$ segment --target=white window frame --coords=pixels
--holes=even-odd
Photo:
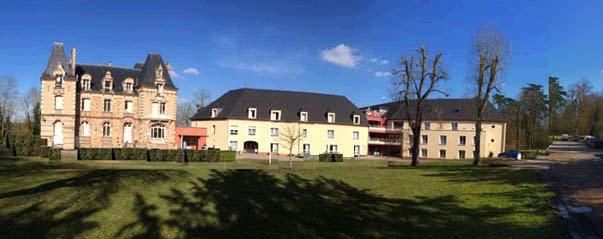
[[[111,112],[111,99],[104,99],[103,102],[103,112]],[[107,103],[108,101],[108,105]]]
[[[277,143],[271,143],[270,146],[270,152],[277,153],[279,152],[279,144]]]
[[[150,130],[151,130],[150,134],[150,138],[156,140],[165,139],[166,132],[166,128],[165,125],[161,124],[155,124],[151,126]]]
[[[424,129],[426,130],[430,130],[431,128],[431,122],[427,121],[423,123],[424,125]]]
[[[270,128],[270,136],[273,137],[278,137],[279,135],[279,128]]]
[[[300,122],[308,122],[309,118],[308,117],[308,112],[303,111],[301,112],[300,113]]]
[[[335,123],[336,121],[336,114],[331,112],[327,114],[327,119],[328,123]]]
[[[446,159],[446,155],[447,153],[445,149],[440,149],[439,152],[439,158],[442,159]]]
[[[466,145],[466,136],[459,136],[459,145]]]
[[[133,101],[129,100],[126,100],[124,103],[125,112],[128,113],[132,113],[133,111]]]
[[[447,136],[445,135],[440,135],[439,140],[439,144],[442,145],[446,145],[447,143]]]
[[[256,126],[248,126],[248,135],[251,136],[255,136],[256,134]]]
[[[64,107],[64,100],[63,96],[59,95],[56,95],[55,98],[55,109],[58,110],[62,110]]]
[[[88,121],[83,121],[81,124],[81,136],[87,137],[90,136],[90,123],[89,125]]]
[[[271,110],[270,113],[270,120],[275,121],[280,121],[282,117],[282,113],[281,110]]]
[[[231,125],[229,128],[229,135],[238,135],[238,126],[236,125]]]
[[[354,131],[352,132],[353,134],[353,138],[352,136],[353,140],[359,140],[359,131]]]
[[[212,108],[211,111],[211,118],[213,118],[217,117],[218,113],[218,109],[216,108]]]
[[[451,122],[451,130],[456,131],[458,130],[458,122]]]
[[[420,144],[428,144],[429,140],[427,139],[429,138],[428,135],[421,135],[421,139]]]
[[[159,114],[161,115],[165,115],[166,113],[166,102],[160,102],[159,105]]]
[[[307,134],[308,130],[307,129],[303,129],[302,132],[303,138],[307,138]]]
[[[459,150],[459,156],[458,154],[459,159],[465,159],[466,157],[466,151],[464,150]],[[461,154],[462,151],[462,156]]]
[[[104,122],[102,127],[103,131],[103,137],[111,137],[111,124],[108,122]]]
[[[310,150],[311,152],[310,147],[311,147],[310,144],[303,144],[302,148],[303,154],[310,154]]]
[[[334,139],[335,131],[333,130],[327,130],[327,138],[332,139]]]
[[[425,158],[429,157],[428,156],[428,150],[424,148],[421,148],[420,151],[420,157]]]
[[[91,98],[83,98],[82,101],[82,111],[91,111]]]
[[[248,108],[248,118],[251,119],[256,119],[257,117],[257,109],[255,108]]]
[[[90,90],[91,86],[91,79],[87,77],[82,77],[82,82],[81,89],[85,91],[86,91]]]
[[[353,124],[355,125],[359,125],[360,123],[360,115],[354,115],[353,118]]]
[[[228,145],[229,150],[233,151],[237,151],[238,149],[238,141],[229,141],[229,147]]]

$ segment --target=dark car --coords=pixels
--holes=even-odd
[[[509,150],[511,151],[506,151],[499,154],[498,157],[501,158],[522,159],[521,158],[521,153],[519,151],[515,150]]]

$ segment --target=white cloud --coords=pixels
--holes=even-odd
[[[200,73],[196,68],[190,67],[188,68],[187,68],[183,70],[182,69],[182,74],[195,75],[199,75]]]
[[[387,64],[390,62],[387,60],[381,60],[380,63],[383,64]]]
[[[372,58],[371,57],[370,62],[375,63],[381,64],[386,65],[384,64],[389,64],[389,61],[384,59]]]
[[[350,47],[344,44],[340,44],[335,47],[330,49],[326,49],[322,51],[320,55],[322,60],[330,63],[349,68],[355,68],[362,59],[362,57],[358,55],[353,55],[357,50]]]
[[[390,77],[391,75],[391,73],[389,72],[378,71],[374,73],[375,77]]]
[[[180,74],[178,74],[175,70],[171,69],[169,72],[169,73],[171,77],[172,78],[177,79],[181,78]]]

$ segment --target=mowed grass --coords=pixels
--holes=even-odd
[[[471,167],[469,161],[439,161],[423,162],[420,168],[387,168],[384,161],[349,161],[341,163],[296,162],[292,173],[286,170],[287,162],[269,166],[262,162],[200,163],[184,165],[177,163],[156,163],[133,161],[76,161],[53,165],[42,159],[24,158],[20,159],[0,159],[0,236],[7,238],[130,238],[134,237],[143,238],[560,238],[563,231],[560,218],[550,204],[552,195],[541,182],[541,175],[537,172],[505,168]]]

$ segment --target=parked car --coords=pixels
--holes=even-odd
[[[561,136],[561,140],[564,141],[568,141],[569,139],[569,135],[567,134],[562,134]]]
[[[521,160],[522,158],[522,153],[520,151],[514,150],[509,150],[511,151],[506,151],[499,154],[498,157],[501,158],[508,158],[512,159]]]
[[[581,136],[577,135],[573,135],[571,138],[571,140],[577,142],[583,139]]]
[[[586,136],[585,139],[585,145],[588,147],[592,147],[593,143],[596,139],[592,136]]]

